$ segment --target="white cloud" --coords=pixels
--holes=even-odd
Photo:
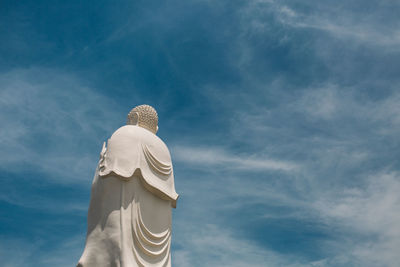
[[[358,13],[350,8],[336,6],[332,8],[327,8],[326,5],[321,6],[310,0],[310,4],[303,3],[305,6],[312,5],[313,9],[319,11],[308,14],[304,13],[300,10],[296,10],[287,5],[277,2],[275,2],[268,8],[276,14],[279,21],[284,25],[296,28],[308,28],[317,29],[328,33],[337,38],[360,43],[364,43],[370,45],[382,46],[393,49],[398,50],[397,48],[400,43],[400,32],[395,24],[382,23],[380,19],[388,10],[381,6],[377,6],[376,13],[368,15],[362,13]],[[259,13],[254,9],[258,6],[253,4],[253,13]],[[261,16],[257,19],[263,19]]]
[[[366,266],[396,266],[400,260],[400,256],[397,251],[400,246],[400,215],[399,211],[400,207],[400,176],[396,173],[384,173],[370,176],[365,189],[356,187],[346,189],[342,192],[336,192],[328,193],[313,205],[321,214],[321,217],[333,228],[340,226],[350,232],[365,237],[358,240],[354,238],[349,245],[349,255],[356,258]]]
[[[299,167],[295,164],[290,162],[266,158],[266,156],[255,155],[245,156],[237,156],[218,148],[212,147],[205,148],[184,146],[177,146],[172,148],[174,157],[179,161],[182,162],[200,166],[218,166],[233,170],[254,171],[269,171],[273,170],[286,171],[294,171]]]
[[[299,106],[299,112],[304,112],[305,111],[314,117],[326,119],[330,119],[335,116],[335,113],[337,113],[342,101],[339,97],[336,90],[329,88],[322,88],[324,89],[313,90],[309,90],[305,92],[305,93],[297,103]]]
[[[11,171],[18,170],[19,166],[28,164],[51,175],[53,182],[61,182],[78,181],[82,179],[91,179],[91,174],[94,170],[97,158],[97,154],[88,154],[86,148],[98,141],[100,150],[101,138],[113,127],[109,127],[117,122],[115,103],[85,85],[76,77],[65,72],[39,68],[17,69],[0,75],[0,123],[3,129],[0,133],[0,144],[2,148],[0,155],[0,166]]]
[[[2,262],[2,266],[7,267],[21,267],[26,266],[29,257],[33,254],[36,247],[33,243],[29,243],[19,239],[13,238],[15,239],[6,238],[2,237],[0,244],[0,258]]]
[[[397,50],[396,46],[400,45],[400,32],[395,29],[374,29],[373,24],[361,24],[353,20],[346,22],[341,22],[329,20],[323,17],[314,16],[305,18],[302,20],[292,20],[282,19],[281,21],[285,24],[293,27],[302,28],[312,28],[328,32],[337,38],[354,41],[371,45],[390,47]]]
[[[55,266],[64,267],[75,266],[79,259],[79,256],[84,245],[84,236],[73,236],[62,240],[64,241],[50,247],[45,247],[43,240],[36,240],[32,242],[28,242],[27,240],[14,238],[2,238],[0,242],[0,256],[2,266],[7,267],[45,266]]]
[[[80,235],[78,236],[74,236],[70,237],[62,242],[56,246],[46,251],[46,253],[42,254],[38,261],[38,266],[53,266],[66,267],[75,266],[79,260],[80,256],[83,251],[84,246],[85,242],[85,235]]]
[[[59,214],[72,213],[76,215],[82,215],[87,213],[88,207],[88,203],[77,202],[77,200],[71,201],[65,201],[65,199],[55,199],[49,200],[49,196],[37,194],[33,196],[33,193],[29,194],[23,194],[21,197],[21,191],[9,190],[4,194],[0,194],[0,201],[2,201],[12,205],[22,207],[26,209],[44,211],[48,213],[55,214]],[[59,208],[62,207],[62,209]]]
[[[356,87],[339,88],[338,86],[330,84],[326,84],[319,88],[310,88],[304,92],[300,98],[289,105],[289,111],[292,105],[292,111],[300,112],[314,118],[335,121],[344,120],[352,120],[356,123],[365,125],[368,124],[370,129],[368,133],[373,133],[377,135],[384,135],[397,134],[400,130],[400,108],[398,104],[400,100],[400,93],[395,91],[383,98],[375,100],[374,99],[360,98],[360,91]],[[397,85],[392,85],[394,89]],[[355,127],[353,131],[358,131]]]
[[[299,260],[287,255],[283,255],[276,253],[258,245],[251,241],[240,238],[228,230],[213,224],[208,224],[195,227],[186,224],[177,226],[184,229],[179,236],[174,237],[175,242],[182,248],[173,252],[172,258],[174,266],[182,267],[191,266],[212,266],[217,267],[230,266],[234,267],[251,266],[285,266],[292,267],[311,266],[308,264],[301,264]]]
[[[282,93],[279,103],[271,106],[253,105],[254,96],[240,95],[240,110],[237,109],[237,99],[232,96],[213,95],[219,102],[223,102],[227,110],[231,110],[232,126],[228,134],[237,137],[231,139],[232,144],[237,140],[252,147],[254,154],[261,154],[267,151],[274,155],[296,155],[289,163],[300,167],[277,180],[270,176],[262,183],[248,179],[244,183],[242,177],[226,177],[222,171],[213,174],[217,177],[223,177],[229,188],[218,187],[219,193],[228,199],[236,199],[240,197],[241,203],[231,202],[218,205],[218,209],[237,209],[240,205],[273,203],[288,208],[289,212],[265,212],[263,219],[290,219],[312,221],[324,228],[328,234],[335,233],[335,237],[324,239],[322,250],[329,256],[306,266],[397,266],[400,259],[397,251],[400,246],[400,177],[397,172],[397,155],[395,151],[400,129],[399,124],[400,112],[399,105],[400,95],[396,89],[397,84],[392,84],[393,91],[377,98],[367,97],[362,89],[356,86],[344,88],[328,82],[314,88],[305,88],[296,92]],[[184,149],[173,151],[182,162],[193,163],[197,160],[203,164],[229,166],[243,157],[228,154],[224,150]],[[261,86],[267,90],[282,92],[286,84],[275,83]],[[381,151],[389,143],[394,144],[393,150]],[[302,128],[307,130],[305,135]]]

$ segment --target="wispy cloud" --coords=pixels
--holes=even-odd
[[[362,22],[354,20],[347,21],[343,20],[343,16],[338,16],[334,19],[316,15],[308,16],[298,14],[287,7],[281,7],[282,15],[280,19],[283,24],[293,27],[314,29],[324,31],[337,38],[348,41],[355,41],[355,42],[384,47],[390,47],[394,50],[400,43],[400,32],[395,28],[373,28],[377,25],[373,22],[369,22],[364,19]]]
[[[340,88],[336,85],[326,84],[318,88],[309,88],[296,100],[292,102],[293,111],[298,112],[315,119],[321,119],[329,121],[349,120],[370,126],[369,133],[382,134],[396,134],[400,129],[400,109],[397,103],[400,99],[400,95],[395,89],[397,85],[392,85],[393,91],[385,96],[378,99],[362,98],[358,87],[350,87]],[[355,132],[358,129],[354,128]]]
[[[59,71],[37,68],[32,69],[17,69],[0,75],[0,122],[4,127],[0,134],[0,144],[3,150],[0,155],[1,167],[10,171],[18,171],[17,165],[25,164],[47,173],[53,182],[63,182],[74,181],[81,179],[90,179],[98,156],[84,152],[96,145],[96,141],[100,144],[102,139],[110,132],[112,127],[118,123],[116,113],[112,111],[113,102],[86,86],[77,78],[70,74]]]
[[[50,200],[50,196],[46,195],[37,195],[25,194],[21,197],[21,191],[16,192],[13,190],[9,190],[9,191],[0,195],[0,201],[7,203],[13,206],[17,206],[29,210],[44,211],[48,213],[55,214],[60,214],[71,213],[83,216],[87,213],[88,207],[86,202],[80,202],[79,200],[69,201],[53,200],[55,199]],[[34,183],[36,181],[30,181]],[[62,209],[59,207],[62,206]]]
[[[361,236],[359,240],[355,239],[347,241],[349,258],[355,258],[364,266],[375,266],[379,265],[390,266],[396,266],[400,260],[400,257],[396,251],[400,244],[400,215],[398,211],[400,206],[400,197],[398,193],[400,189],[400,176],[396,173],[384,173],[382,174],[372,175],[367,179],[366,189],[355,187],[346,189],[342,192],[331,192],[314,203],[313,206],[320,212],[321,216],[332,228],[339,227],[343,227],[344,231]]]
[[[301,263],[301,259],[295,259],[289,256],[276,253],[247,240],[239,238],[236,234],[220,227],[214,224],[205,224],[195,230],[191,227],[180,225],[183,229],[180,235],[176,237],[176,244],[183,249],[174,250],[173,257],[173,264],[177,266],[200,266],[204,264],[211,266],[233,266],[237,267],[242,266],[289,266],[294,267],[309,266],[311,265]],[[190,248],[191,253],[187,253],[185,248]]]
[[[303,1],[299,6],[285,1],[269,1],[257,0],[255,1],[250,1],[244,11],[249,16],[253,15],[251,20],[254,27],[266,29],[268,24],[266,22],[266,14],[273,14],[279,22],[286,26],[298,28],[321,30],[339,39],[360,43],[394,49],[400,44],[400,34],[397,23],[394,20],[392,24],[382,22],[381,17],[385,14],[390,13],[390,6],[396,7],[395,3],[384,5],[374,4],[375,9],[373,13],[366,13],[360,10],[355,10],[355,6],[347,1],[333,5],[329,8],[326,4],[318,3],[311,1]]]
[[[218,177],[224,177],[224,182],[229,184],[229,189],[223,189],[216,180],[213,184],[225,198],[227,203],[214,208],[221,212],[231,209],[239,210],[247,206],[265,205],[272,203],[289,210],[284,212],[266,211],[262,217],[266,220],[297,220],[306,223],[310,220],[327,231],[335,231],[336,238],[321,241],[320,246],[326,254],[319,260],[308,264],[312,266],[347,266],[351,265],[370,266],[396,266],[399,259],[395,250],[399,245],[399,218],[397,210],[400,205],[398,194],[399,187],[398,168],[395,162],[397,153],[395,149],[384,150],[388,142],[396,146],[399,132],[398,121],[400,115],[397,103],[400,95],[394,90],[380,98],[364,97],[358,87],[340,87],[331,83],[327,83],[315,88],[306,88],[293,96],[281,92],[283,101],[271,107],[258,106],[258,107],[245,106],[232,114],[231,136],[252,148],[255,154],[270,151],[272,155],[298,155],[290,160],[290,165],[302,167],[289,169],[297,172],[288,172],[289,179],[280,176],[280,184],[271,176],[262,183],[258,180],[248,179],[243,183],[242,179],[234,175],[229,178],[222,172],[212,173]],[[182,148],[178,149],[173,148],[173,155],[178,154],[178,161],[194,165],[197,160],[205,165],[218,166],[214,161],[228,167],[241,158],[235,155],[228,156],[225,150],[189,149]],[[224,102],[227,109],[232,110],[236,102]],[[246,104],[248,99],[244,96],[242,103]],[[227,200],[240,198],[240,202]],[[219,195],[214,202],[222,200]],[[271,87],[278,91],[282,87]],[[214,220],[219,216],[213,215]]]
[[[2,172],[0,204],[6,207],[1,229],[0,255],[5,266],[72,266],[82,251],[85,233],[84,218],[90,191],[90,182],[102,143],[112,132],[124,123],[127,110],[122,110],[134,98],[154,99],[160,114],[161,137],[169,136],[165,143],[170,147],[175,170],[177,191],[182,196],[174,213],[173,264],[178,266],[397,266],[399,241],[399,166],[400,102],[398,68],[399,34],[398,3],[394,1],[339,0],[334,2],[273,0],[223,1],[196,1],[151,4],[136,2],[118,6],[99,5],[90,18],[75,15],[78,9],[89,11],[89,6],[78,5],[40,10],[38,5],[10,5],[1,46],[8,54],[0,64],[3,71],[0,75],[0,168]],[[59,14],[63,14],[60,26],[52,27]],[[37,67],[45,61],[49,68]]]
[[[204,169],[204,166],[217,166],[233,170],[254,171],[271,171],[275,170],[286,171],[293,171],[299,168],[296,164],[284,161],[269,159],[265,156],[250,155],[248,156],[238,156],[220,149],[212,148],[180,146],[173,147],[174,157],[179,161],[183,163],[187,163],[200,166]]]
[[[13,238],[12,239],[4,238],[0,241],[0,255],[2,262],[2,266],[7,267],[41,266],[58,266],[63,267],[74,266],[79,259],[77,257],[84,244],[84,237],[80,236],[72,236],[74,237],[65,238],[62,243],[55,244],[50,248],[43,249],[44,244],[44,240],[36,240],[33,242],[27,242],[23,239]]]

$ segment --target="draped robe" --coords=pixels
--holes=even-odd
[[[91,197],[88,214],[88,228],[85,248],[77,267],[100,267],[171,266],[170,250],[171,242],[171,224],[172,220],[171,207],[175,207],[178,195],[175,191],[173,171],[171,159],[167,146],[153,133],[141,127],[132,125],[126,125],[117,130],[103,147],[92,184]]]

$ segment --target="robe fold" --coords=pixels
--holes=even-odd
[[[171,207],[175,207],[178,195],[175,191],[173,171],[171,159],[168,149],[161,139],[146,129],[131,125],[126,125],[117,130],[103,147],[92,184],[91,197],[88,214],[88,230],[85,248],[77,267],[100,267],[171,266],[170,250],[171,242],[171,228],[172,220]]]

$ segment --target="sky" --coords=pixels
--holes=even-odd
[[[148,1],[136,0],[106,1],[23,1],[1,0],[0,6],[0,263],[4,267],[75,266],[84,248],[90,187],[103,143],[117,129],[125,124],[128,112],[137,105],[150,104],[157,110],[159,117],[159,136],[169,147],[173,159],[176,190],[180,195],[173,217],[172,266],[261,266],[320,267],[329,266],[396,267],[400,261],[400,19],[400,2],[395,0],[337,0],[333,1],[293,0],[224,0]]]

